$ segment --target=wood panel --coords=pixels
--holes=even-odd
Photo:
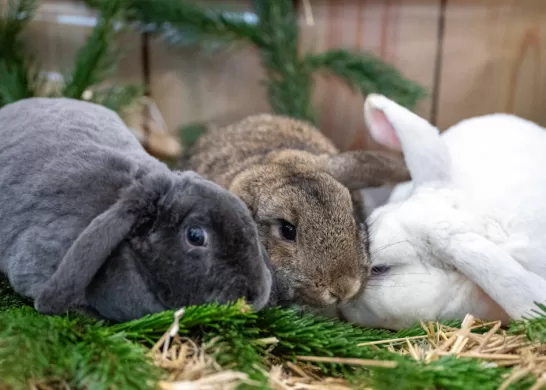
[[[439,127],[444,129],[467,117],[497,112],[515,113],[546,126],[546,0],[500,0],[494,1],[478,0],[472,1],[448,0],[445,17],[445,34],[443,42],[443,62],[439,98]]]
[[[546,0],[446,0],[445,21],[437,105],[438,125],[442,130],[466,117],[500,111],[515,113],[546,126],[546,65],[544,55],[546,44]],[[301,41],[301,52],[319,52],[340,47],[371,52],[397,67],[406,77],[418,81],[432,93],[434,86],[440,10],[440,0],[310,0],[313,23],[308,22],[299,1]],[[209,55],[194,47],[174,48],[154,38],[150,48],[151,76],[151,92],[173,133],[183,124],[212,121],[223,124],[253,113],[270,111],[265,89],[261,83],[264,74],[257,52],[249,46]],[[46,71],[66,73],[71,69],[75,54],[90,34],[94,13],[77,0],[43,0],[36,18],[24,34],[32,52]],[[313,100],[320,113],[321,128],[341,149],[374,148],[378,147],[369,139],[362,117],[363,98],[333,77],[319,77],[313,92]],[[127,54],[109,83],[144,82],[139,33],[132,33],[124,36],[122,45]],[[234,10],[251,11],[250,0],[198,0],[205,5],[217,4]],[[430,119],[433,101],[430,97],[419,104],[418,112]],[[4,6],[7,0],[0,0]]]
[[[24,38],[30,52],[35,58],[43,71],[51,74],[51,84],[59,83],[55,80],[55,73],[66,74],[71,71],[77,51],[84,45],[95,23],[96,12],[89,9],[80,1],[57,0],[47,0],[41,2],[35,17],[24,32]],[[140,55],[140,34],[133,32],[122,35],[119,44],[123,51],[123,56],[115,73],[104,84],[143,83],[142,72],[142,65]]]
[[[252,47],[245,45],[237,46],[211,54],[197,47],[173,47],[157,39],[152,39],[150,49],[150,73],[151,94],[164,116],[169,128],[174,132],[184,125],[197,122],[214,123],[223,125],[254,113],[270,111],[264,86],[260,83],[264,76],[257,52]],[[206,6],[220,5],[235,11],[251,11],[250,1],[223,1],[201,0],[200,3]]]
[[[315,0],[310,3],[315,24],[309,25],[305,23],[305,15],[301,14],[302,32],[302,50],[321,52],[333,48],[344,48],[371,52],[398,68],[404,76],[420,83],[431,92],[433,88],[438,27],[439,1],[391,0],[369,0],[365,1],[343,0]],[[363,120],[362,109],[363,97],[351,91],[346,85],[334,78],[322,78],[318,81],[314,94],[314,100],[320,111],[321,128],[341,149],[368,148],[379,148],[368,136]],[[421,102],[417,108],[418,112],[428,118],[430,114],[432,101],[430,97]]]

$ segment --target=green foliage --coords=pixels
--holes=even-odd
[[[414,107],[418,101],[426,95],[425,90],[419,85],[404,78],[397,69],[387,64],[382,63],[375,57],[368,54],[355,54],[343,49],[339,49],[329,51],[325,53],[307,55],[304,60],[307,65],[314,71],[324,71],[336,75],[347,83],[349,86],[354,88],[363,94],[372,93],[380,93],[392,97],[401,104],[408,107]]]
[[[505,379],[505,375],[509,373],[509,369],[497,367],[489,367],[475,359],[450,357],[443,357],[428,364],[409,361],[402,362],[394,369],[372,369],[373,373],[365,378],[368,384],[375,390],[388,390],[392,389],[403,390],[424,390],[435,389],[466,390],[471,389],[496,390]],[[533,380],[530,376],[526,376],[509,389],[528,389]]]
[[[29,57],[21,57],[10,61],[5,58],[0,58],[0,107],[22,99],[38,96],[44,88],[45,80],[40,74],[33,62]]]
[[[0,107],[18,100],[35,96],[43,87],[44,81],[37,70],[33,60],[29,54],[25,52],[24,46],[21,39],[21,33],[32,18],[39,3],[37,0],[10,0],[0,19]]]
[[[122,17],[124,0],[110,0],[99,15],[96,25],[84,46],[80,48],[76,57],[73,70],[69,76],[65,78],[65,85],[61,95],[76,99],[81,99],[84,92],[89,88],[101,82],[114,71],[119,58],[119,54],[117,49],[114,44],[119,35],[120,30],[116,28],[116,22]]]
[[[127,0],[128,19],[142,24],[144,31],[160,35],[164,39],[173,44],[184,44],[208,41],[225,44],[249,39],[258,40],[254,27],[241,18],[237,18],[235,14],[225,9],[205,9],[190,2],[173,0],[152,1],[144,0]],[[88,5],[103,8],[109,0],[86,0]]]
[[[191,148],[200,136],[206,131],[207,127],[205,124],[199,123],[192,123],[184,126],[180,129],[179,133],[179,137],[183,146],[187,149],[187,148]]]
[[[211,304],[199,306],[191,306],[186,308],[183,316],[180,320],[180,334],[188,334],[190,329],[196,327],[200,327],[209,331],[221,329],[227,323],[241,325],[252,319],[256,318],[256,313],[251,312],[249,307],[242,300],[230,305]],[[113,325],[111,329],[115,332],[122,332],[126,334],[128,338],[137,341],[147,341],[153,343],[160,338],[173,321],[174,311],[164,311],[166,312],[145,316],[139,319],[124,323]]]
[[[123,332],[115,333],[101,323],[84,317],[68,316],[40,316],[30,307],[21,307],[0,312],[0,384],[9,385],[16,389],[26,389],[30,380],[45,381],[49,378],[63,380],[72,387],[101,390],[114,388],[125,389],[147,389],[160,378],[161,372],[148,361],[145,346],[128,341]]]
[[[546,343],[546,304],[537,303],[537,308],[533,314],[539,314],[536,317],[514,322],[510,325],[509,333],[514,334],[526,334],[529,340],[530,340],[542,343]]]
[[[14,293],[9,284],[8,280],[3,278],[0,274],[0,312],[13,308],[19,307],[32,304],[31,302],[20,296]]]
[[[98,89],[94,91],[91,101],[95,103],[100,104],[110,109],[119,113],[123,113],[124,109],[133,102],[142,97],[144,93],[144,89],[142,86],[130,85],[124,86],[115,86],[107,88]]]
[[[93,101],[106,106],[119,112],[129,105],[143,93],[142,88],[135,86],[114,87],[98,89],[98,85],[104,81],[113,72],[120,57],[121,53],[116,43],[122,30],[116,25],[123,16],[125,0],[111,0],[104,6],[98,18],[98,22],[83,47],[79,50],[73,67],[66,75],[64,85],[62,89],[47,95],[53,97],[61,96],[78,99],[83,99],[83,95],[86,90],[92,90],[94,94]],[[28,52],[21,38],[21,34],[28,23],[33,19],[39,0],[10,0],[6,11],[0,19],[0,107],[7,104],[26,98],[44,95],[46,79],[41,73],[39,66]]]
[[[384,330],[368,329],[290,309],[272,308],[255,313],[242,300],[228,305],[211,304],[187,307],[180,321],[180,333],[207,344],[207,349],[223,367],[247,372],[256,384],[243,386],[249,388],[268,388],[264,373],[273,361],[295,361],[298,355],[388,360],[397,362],[396,368],[364,367],[325,363],[309,363],[317,366],[326,374],[347,377],[356,388],[391,389],[497,389],[511,369],[486,365],[475,359],[443,357],[429,364],[414,361],[409,357],[387,351],[385,347],[357,346],[364,342],[425,334],[424,330],[416,326],[396,333]],[[173,310],[159,313],[121,324],[110,324],[74,314],[63,316],[41,316],[18,297],[8,298],[12,293],[6,282],[0,283],[0,384],[10,384],[16,389],[26,388],[28,380],[63,379],[71,388],[104,389],[146,389],[163,375],[146,357],[146,348],[158,341],[173,321]],[[514,323],[510,331],[520,333],[534,326],[534,336],[546,321],[546,311],[541,319]],[[509,389],[526,389],[535,381],[531,376],[525,376]]]
[[[339,77],[356,90],[364,94],[375,92],[381,93],[412,109],[420,98],[425,97],[425,90],[417,84],[404,78],[398,71],[369,54],[353,53],[346,50],[336,50],[314,55],[300,56],[298,45],[299,35],[296,12],[291,0],[253,0],[253,5],[257,20],[218,8],[214,9],[198,6],[190,1],[176,0],[127,0],[127,18],[130,22],[137,23],[142,31],[150,32],[172,44],[183,45],[199,43],[206,46],[212,42],[217,45],[239,42],[252,44],[257,48],[267,75],[265,80],[269,101],[273,112],[309,121],[316,124],[318,120],[312,101],[313,73],[326,71]],[[88,5],[103,10],[108,0],[86,0]]]
[[[8,0],[8,6],[3,9],[2,18],[0,21],[0,49],[1,57],[8,57],[16,52],[20,49],[20,44],[19,37],[24,28],[32,18],[39,4],[37,0]]]
[[[271,107],[276,113],[316,123],[317,119],[311,103],[311,97],[312,79],[310,70],[305,64],[300,62],[298,50],[299,38],[297,20],[292,1],[286,0],[271,2],[260,0],[254,0],[253,4],[259,20],[256,28],[261,39],[261,43],[256,41],[263,64],[268,76],[266,83]]]

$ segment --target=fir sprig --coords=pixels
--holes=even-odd
[[[39,4],[39,0],[9,0],[7,5],[2,13],[2,17],[0,20],[0,58],[6,58],[11,57],[16,54],[18,55],[21,48],[20,37],[21,33],[33,17]]]
[[[221,305],[216,303],[212,303],[199,306],[190,306],[185,308],[183,317],[179,320],[180,334],[188,334],[190,330],[196,327],[211,329],[218,329],[223,327],[226,323],[237,324],[243,324],[250,320],[255,319],[257,315],[251,309],[242,299],[232,304]],[[144,316],[136,320],[119,324],[113,325],[111,329],[115,332],[124,332],[128,338],[136,341],[145,340],[157,341],[171,324],[173,320],[174,311],[171,310],[151,315]]]
[[[23,99],[39,96],[44,89],[46,81],[45,77],[41,75],[35,62],[29,57],[22,54],[18,57],[4,58],[0,58],[0,107],[17,101]]]
[[[90,90],[94,91],[93,101],[119,112],[134,102],[137,97],[142,96],[143,88],[136,86],[117,86],[109,88],[98,88],[99,84],[103,82],[113,72],[122,53],[116,45],[116,41],[123,30],[117,27],[124,12],[124,0],[108,1],[98,16],[98,21],[86,43],[77,53],[75,63],[70,72],[63,71],[66,75],[63,88],[46,95],[50,97],[57,97],[61,96],[83,100],[85,91]],[[20,35],[28,23],[33,19],[39,0],[10,0],[7,9],[0,17],[0,107],[22,99],[44,95],[46,80],[41,71],[39,65],[28,52]]]
[[[265,346],[256,341],[259,335],[259,330],[248,325],[238,326],[235,324],[227,324],[223,327],[218,329],[214,332],[208,332],[204,336],[204,340],[207,346],[207,352],[214,356],[217,362],[223,367],[247,373],[250,379],[257,383],[253,387],[267,388],[266,366]]]
[[[450,356],[441,358],[428,364],[407,360],[399,360],[397,367],[393,369],[383,368],[372,368],[370,374],[362,377],[361,381],[375,390],[421,390],[438,389],[461,390],[475,389],[492,390],[498,389],[511,369],[500,367],[491,367],[475,359],[467,358],[459,358]],[[508,389],[528,389],[534,381],[531,375],[526,375]]]
[[[13,291],[10,285],[8,280],[4,278],[0,274],[0,313],[9,309],[25,306],[31,306],[31,301],[28,300],[20,296]]]
[[[339,77],[360,93],[380,92],[411,109],[425,94],[424,89],[414,82],[406,79],[392,67],[371,55],[362,53],[353,53],[346,50],[335,50],[320,54],[301,56],[298,49],[299,37],[297,16],[292,0],[253,0],[252,4],[256,15],[256,20],[243,17],[241,12],[237,18],[237,13],[203,7],[184,0],[127,0],[127,18],[141,30],[152,33],[175,45],[185,45],[198,43],[205,46],[211,43],[228,43],[241,42],[254,45],[258,51],[267,76],[263,82],[266,86],[269,102],[273,112],[305,120],[318,124],[318,119],[312,103],[313,73],[326,71]],[[92,7],[103,9],[108,0],[84,0]]]
[[[18,100],[35,96],[40,93],[45,83],[45,79],[41,76],[33,59],[25,50],[21,37],[22,32],[34,15],[39,3],[37,0],[10,0],[0,19],[0,107]]]
[[[426,96],[426,92],[424,88],[416,83],[405,79],[397,69],[380,61],[375,57],[371,55],[363,53],[356,54],[344,49],[336,49],[324,53],[314,54],[310,54],[305,57],[304,61],[313,71],[322,72],[326,72],[337,76],[344,81],[350,87],[363,94],[374,93],[379,93],[390,96],[401,104],[408,107],[414,107],[419,100]]]
[[[316,124],[317,118],[311,103],[311,97],[312,81],[310,69],[300,62],[298,50],[299,38],[297,19],[292,2],[286,0],[271,2],[260,0],[254,0],[253,5],[259,19],[257,30],[262,42],[255,42],[258,47],[262,61],[268,77],[266,82],[270,105],[273,111],[279,114],[310,121]]]
[[[135,85],[125,85],[123,86],[114,86],[106,88],[97,89],[93,91],[93,95],[91,99],[92,102],[102,105],[120,114],[133,102],[142,97],[145,91],[143,86]]]
[[[537,303],[537,308],[535,309],[533,318],[528,318],[519,321],[515,321],[510,324],[509,331],[510,334],[526,334],[529,340],[542,343],[546,343],[546,304]]]
[[[21,307],[0,312],[0,385],[8,385],[16,389],[27,389],[29,381],[46,381],[50,378],[63,380],[72,387],[102,390],[115,388],[122,389],[148,389],[161,377],[161,371],[151,364],[147,356],[145,347],[129,341],[123,333],[114,333],[101,323],[83,317],[61,316],[40,316],[30,307]]]
[[[173,44],[185,44],[199,42],[205,42],[231,43],[239,41],[245,41],[249,39],[258,43],[260,39],[254,26],[243,18],[238,17],[237,13],[230,12],[226,9],[207,9],[186,1],[170,0],[153,1],[145,0],[127,0],[127,6],[128,10],[127,19],[138,23],[143,31],[155,34]],[[85,0],[89,5],[102,8],[108,3],[103,0]]]
[[[116,21],[119,21],[124,11],[124,0],[110,0],[103,8],[97,20],[97,23],[88,39],[83,47],[78,51],[72,72],[65,79],[65,84],[62,94],[63,96],[76,99],[81,99],[85,91],[95,85],[101,82],[114,71],[119,57],[119,53],[114,43],[119,36],[119,30],[116,26]]]
[[[329,356],[396,361],[397,366],[393,368],[370,367],[362,368],[347,365],[307,363],[320,367],[325,374],[345,376],[356,388],[393,389],[497,389],[511,369],[486,365],[475,359],[443,357],[428,364],[388,351],[385,346],[378,348],[358,345],[370,341],[425,334],[424,330],[416,327],[395,333],[384,330],[368,329],[287,308],[272,308],[255,313],[242,301],[227,305],[211,304],[187,307],[180,321],[180,332],[207,345],[208,350],[223,367],[247,372],[260,388],[267,388],[266,378],[263,372],[273,357],[275,361],[295,360],[298,355]],[[16,298],[6,299],[11,293],[9,286],[5,283],[0,285],[0,295],[4,302],[12,302],[0,312],[0,384],[11,384],[15,389],[24,388],[30,379],[43,380],[53,377],[63,380],[73,387],[95,389],[119,388],[146,389],[163,374],[146,357],[146,348],[157,341],[172,324],[173,311],[154,314],[126,323],[114,325],[80,316],[41,316]],[[524,333],[534,325],[534,335],[543,334],[546,311],[545,316],[530,322],[523,321],[513,325],[512,332]],[[529,374],[512,385],[509,389],[526,389],[535,381]],[[263,344],[264,339],[276,341]]]

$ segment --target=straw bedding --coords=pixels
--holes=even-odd
[[[478,359],[491,366],[508,366],[513,367],[511,375],[507,377],[498,389],[505,390],[514,382],[529,374],[534,375],[538,380],[528,389],[535,390],[546,388],[546,344],[531,342],[526,335],[509,335],[501,326],[501,322],[483,322],[467,314],[459,329],[433,322],[420,323],[427,335],[391,339],[362,343],[358,346],[386,346],[389,351],[410,356],[417,361],[428,363],[441,357],[450,355]],[[231,390],[242,384],[254,384],[247,374],[220,367],[208,352],[208,345],[197,345],[193,340],[176,335],[178,316],[173,325],[153,347],[150,352],[155,364],[169,372],[169,377],[158,384],[162,390]],[[311,356],[297,356],[298,363],[285,362],[281,364],[272,364],[268,373],[268,384],[271,388],[281,390],[295,389],[320,390],[325,389],[344,390],[354,388],[344,379],[322,376],[316,367],[306,365],[305,362],[343,363],[354,365],[394,368],[398,364],[393,361]],[[491,328],[485,333],[478,333],[474,331],[486,327]],[[275,339],[268,342],[275,343]]]

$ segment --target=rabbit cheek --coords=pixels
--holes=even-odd
[[[262,266],[259,272],[259,277],[250,279],[249,281],[250,285],[247,297],[248,302],[253,306],[255,310],[260,310],[265,307],[269,303],[273,303],[272,290],[275,295],[274,277],[271,271],[267,266]]]
[[[505,325],[511,319],[506,312],[488,295],[478,286],[469,280],[466,280],[466,285],[458,291],[458,297],[455,298],[456,304],[454,308],[454,313],[448,318],[463,318],[468,313],[484,320],[501,320]],[[461,275],[461,278],[467,278]]]

